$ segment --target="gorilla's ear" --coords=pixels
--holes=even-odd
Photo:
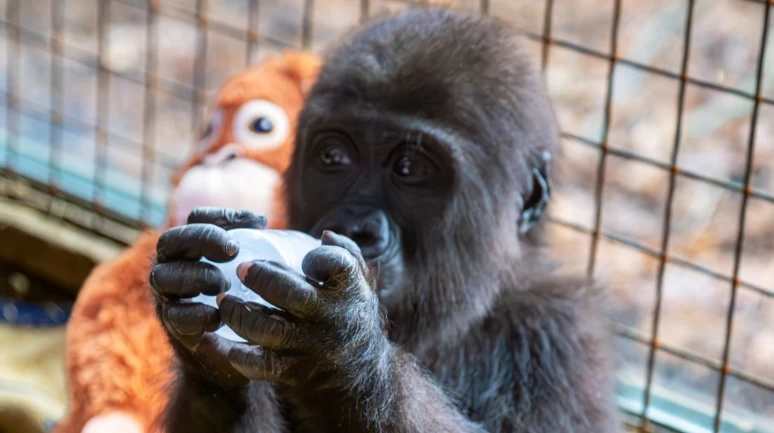
[[[544,214],[551,197],[550,176],[549,168],[551,157],[550,152],[542,152],[539,165],[533,168],[527,181],[528,187],[521,199],[522,204],[519,222],[519,232],[523,234],[526,233],[535,226]]]
[[[280,61],[282,64],[282,69],[285,74],[298,83],[304,95],[306,95],[316,80],[322,65],[322,60],[311,52],[286,50],[281,54]]]

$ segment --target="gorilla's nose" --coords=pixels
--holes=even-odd
[[[386,252],[390,244],[389,225],[387,217],[383,211],[377,208],[362,206],[348,206],[340,209],[333,218],[329,219],[320,227],[348,237],[357,243],[360,248],[364,258],[369,259],[377,258]]]

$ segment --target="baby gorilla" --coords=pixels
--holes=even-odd
[[[245,285],[284,311],[279,314],[232,297],[220,297],[219,310],[185,300],[200,293],[215,295],[228,289],[228,280],[214,267],[197,260],[227,261],[239,247],[230,240],[227,229],[238,227],[264,228],[264,218],[245,212],[202,208],[191,213],[187,225],[168,230],[159,241],[151,282],[160,314],[180,361],[178,383],[164,423],[171,432],[574,432],[603,433],[617,431],[602,296],[582,279],[561,275],[542,253],[541,216],[550,197],[550,169],[558,135],[555,119],[537,73],[530,65],[514,33],[494,19],[434,9],[411,11],[371,23],[332,50],[299,120],[295,154],[286,178],[290,227],[321,236],[323,246],[306,255],[302,276],[275,262],[254,262],[240,265],[238,275]],[[230,343],[212,333],[225,323],[249,343]]]

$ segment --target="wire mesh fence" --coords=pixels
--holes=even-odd
[[[459,0],[444,2],[456,7],[497,16],[524,30],[536,63],[541,66],[562,127],[565,184],[550,212],[557,248],[562,254],[585,263],[589,274],[608,280],[612,289],[621,357],[619,401],[632,428],[648,431],[773,432],[774,416],[774,53],[770,53],[771,0],[545,0],[525,2],[510,0]],[[0,111],[0,195],[29,204],[53,216],[128,244],[139,228],[158,226],[163,221],[171,171],[197,147],[192,135],[215,89],[230,74],[286,47],[319,50],[369,17],[409,7],[409,0],[1,0],[0,5],[0,90],[6,97]]]

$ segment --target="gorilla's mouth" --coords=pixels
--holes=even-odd
[[[400,241],[401,237],[400,230],[392,221],[389,221],[387,230],[388,236],[387,246],[382,253],[373,257],[366,257],[367,262],[380,264],[385,263],[389,263],[402,260],[402,250]]]
[[[382,254],[376,257],[365,259],[375,283],[374,288],[380,299],[391,297],[403,283],[403,279],[405,275],[402,252],[397,242],[393,241],[386,251]]]
[[[382,291],[386,293],[401,285],[404,279],[404,257],[401,240],[402,234],[400,228],[385,211],[378,207],[359,204],[346,203],[337,206],[330,210],[312,226],[308,233],[315,237],[320,237],[325,229],[347,237],[356,243],[371,272],[371,277],[374,281],[374,288],[381,298]]]
[[[368,266],[376,267],[380,267],[384,265],[389,265],[393,262],[399,259],[399,249],[391,244],[384,253],[374,257],[369,257],[363,256]]]

